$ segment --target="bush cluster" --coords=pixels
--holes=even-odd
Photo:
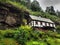
[[[4,39],[1,37],[7,38],[11,38],[16,40],[19,44],[24,45],[55,45],[57,42],[59,44],[58,40],[60,39],[60,34],[55,33],[57,32],[48,31],[44,32],[39,30],[34,30],[29,26],[22,26],[14,30],[12,30],[0,31],[0,39]]]
[[[42,45],[46,44],[44,45],[53,45],[54,44],[55,45],[56,44],[55,41],[56,43],[55,39],[55,37],[56,39],[58,34],[55,32],[49,31],[45,32],[38,30],[34,30],[30,28],[32,27],[26,26],[22,26],[16,30],[19,30],[19,33],[15,33],[14,39],[16,39],[17,40],[19,44],[24,45],[29,45],[30,42],[31,44],[32,45],[34,45],[34,42],[36,42],[35,45],[38,43],[39,45],[43,44]],[[31,43],[31,42],[32,42],[33,43]]]

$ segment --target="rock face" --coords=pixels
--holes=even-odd
[[[20,9],[16,7],[11,4],[5,3],[0,2],[0,29],[4,29],[13,27],[17,27],[21,25],[21,24],[25,24],[23,22],[23,18],[24,18],[28,15],[30,14],[26,11],[23,11]]]
[[[10,25],[12,25],[16,23],[16,19],[12,16],[7,16],[5,22],[9,24]]]

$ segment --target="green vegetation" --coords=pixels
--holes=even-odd
[[[4,2],[9,3],[18,8],[18,9],[22,9],[22,11],[27,11],[32,15],[40,16],[51,19],[53,21],[57,24],[60,25],[60,20],[59,16],[56,16],[56,14],[50,14],[49,11],[45,12],[41,10],[43,9],[40,7],[38,2],[36,1],[33,1],[30,6],[30,8],[31,8],[33,9],[28,9],[28,7],[21,3],[21,1],[17,0],[18,1],[14,0],[16,1],[8,0],[0,0],[0,2]],[[52,13],[56,12],[54,11],[54,7],[52,6],[51,10],[50,8],[51,12]],[[38,7],[36,7],[36,6],[37,3]],[[32,11],[35,10],[36,9],[36,11]],[[53,9],[54,12],[52,12]],[[36,4],[34,3],[36,2]],[[33,4],[34,6],[32,6]],[[47,8],[46,10],[48,10]],[[22,1],[22,2],[23,2],[24,1]],[[34,8],[35,8],[35,9],[34,10]],[[35,4],[35,5],[34,5],[34,4]]]
[[[18,28],[13,30],[8,30],[10,29],[6,30],[0,30],[0,44],[3,45],[9,45],[7,44],[12,45],[59,45],[60,43],[60,34],[59,34],[56,32],[48,31],[44,32],[39,30],[34,30],[30,28],[32,27],[26,26],[22,26]]]
[[[31,10],[34,11],[39,11],[39,12],[43,10],[41,8],[38,1],[34,0],[31,4]]]
[[[18,45],[18,44],[14,39],[10,38],[2,38],[2,40],[0,40],[0,45]]]
[[[56,29],[59,34],[60,32],[60,25],[58,25]]]
[[[0,30],[0,45],[60,45],[60,34],[57,33],[58,32],[46,31],[46,32],[40,31],[40,30],[34,30],[30,27],[29,26],[22,26],[16,29],[6,29],[6,30]],[[0,0],[0,2],[8,3],[11,4],[19,9],[22,9],[22,13],[23,11],[28,11],[30,14],[43,17],[48,18],[52,20],[56,23],[56,25],[58,25],[57,27],[56,30],[58,30],[59,33],[59,30],[60,30],[60,26],[59,25],[60,25],[60,18],[58,16],[54,15],[53,14],[51,15],[50,13],[47,13],[48,12],[40,11],[41,10],[41,7],[39,6],[39,9],[35,5],[36,9],[38,9],[38,10],[35,10],[33,9],[34,6],[32,7],[32,9],[28,8],[27,6],[19,2],[19,0],[17,1],[15,0],[15,1],[12,1],[12,0]],[[40,9],[40,10],[39,10]]]

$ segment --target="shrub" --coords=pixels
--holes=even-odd
[[[25,45],[25,42],[29,40],[28,39],[30,35],[30,33],[29,33],[31,29],[30,27],[26,26],[22,26],[17,29],[18,31],[19,29],[19,33],[16,33],[14,37],[20,44]]]
[[[14,37],[14,33],[11,33],[7,32],[4,36],[4,37],[9,38],[13,38]]]
[[[60,26],[57,26],[56,29],[59,34],[60,32]]]
[[[39,40],[39,36],[40,34],[38,30],[34,30],[30,32],[31,39],[35,40]]]
[[[0,33],[0,40],[4,39],[3,38],[3,36],[1,32]]]
[[[30,41],[25,44],[27,45],[47,45],[47,43],[40,41]]]
[[[17,30],[7,29],[3,31],[1,31],[4,37],[7,38],[13,38],[15,34],[16,31],[17,33]]]
[[[16,34],[15,35],[14,37],[18,42],[19,43],[23,45],[25,45],[26,40],[27,42],[27,36],[28,38],[27,33],[27,32],[23,30],[20,30],[20,33]]]

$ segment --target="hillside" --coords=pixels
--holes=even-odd
[[[43,17],[48,18],[54,21],[56,24],[60,25],[60,18],[56,16],[52,15],[48,14],[50,13],[43,12],[33,11],[29,9],[25,6],[18,2],[8,1],[10,0],[6,1],[7,4],[11,4],[19,9],[22,9],[22,11],[26,11],[30,13],[30,15],[42,16]]]
[[[60,29],[59,26],[60,28],[60,18],[58,16],[52,15],[46,12],[38,11],[33,11],[30,9],[29,9],[24,5],[18,2],[9,0],[8,1],[4,0],[6,1],[0,1],[1,2],[8,3],[5,5],[11,4],[12,5],[11,8],[15,8],[14,7],[18,10],[21,10],[22,11],[21,15],[23,16],[26,15],[24,13],[27,12],[31,15],[42,16],[40,17],[48,18],[55,22],[57,28]],[[23,15],[22,14],[23,12]]]
[[[2,21],[2,22],[0,22],[0,23],[2,23],[2,25],[3,26],[2,29],[5,27],[6,28],[6,30],[0,30],[0,45],[60,45],[60,34],[58,32],[60,32],[60,18],[58,16],[52,15],[48,13],[43,11],[32,11],[31,9],[27,8],[27,6],[24,5],[19,2],[13,1],[12,0],[0,0],[0,14],[1,14],[0,16],[1,16],[0,18],[1,18],[0,21]],[[25,18],[24,16],[27,16],[28,17],[28,15],[36,15],[36,16],[41,16],[41,17],[48,18],[55,22],[56,25],[56,30],[58,30],[58,32],[54,32],[49,30],[47,31],[44,30],[43,32],[42,30],[35,30],[30,27],[30,26],[27,25],[24,25],[24,21],[26,21],[24,20]],[[11,27],[15,29],[11,29]],[[17,28],[14,28],[14,27],[17,27]],[[21,24],[23,24],[21,25]],[[1,11],[2,10],[2,11]],[[2,16],[3,15],[3,16]],[[1,17],[2,17],[2,18]],[[24,26],[23,25],[24,25]],[[1,27],[0,28],[1,28]]]
[[[40,16],[51,19],[52,20],[57,24],[60,25],[60,18],[56,16],[52,15],[48,14],[50,13],[43,12],[33,11],[30,9],[29,9],[25,6],[18,2],[7,1],[7,3],[9,3],[23,10],[23,11],[27,11],[32,15]]]
[[[45,32],[37,30],[32,30],[31,27],[27,26],[22,26],[14,30],[13,29],[9,29],[2,31],[4,30],[0,30],[0,45],[60,45],[60,34],[56,33],[58,32],[47,31]]]
[[[23,9],[21,9],[22,7],[20,8],[17,5],[15,6],[15,5],[13,5],[13,2],[10,1],[10,2],[7,2],[7,3],[6,2],[0,2],[0,16],[1,18],[0,18],[0,23],[2,24],[0,25],[0,29],[3,29],[4,28],[5,29],[5,28],[9,28],[9,27],[17,27],[20,26],[21,24],[23,25],[25,23],[23,22],[24,16],[28,15],[27,16],[29,15],[28,11],[24,10],[24,8]],[[15,3],[15,2],[14,3]]]

